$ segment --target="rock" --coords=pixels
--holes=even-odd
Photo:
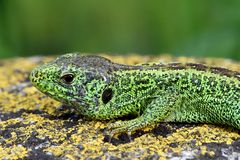
[[[104,131],[110,122],[102,121],[104,122],[87,120],[73,112],[69,112],[59,103],[49,98],[38,91],[30,83],[28,77],[31,70],[36,66],[51,59],[51,57],[29,57],[4,60],[0,61],[0,139],[0,159],[98,159],[132,159],[136,158],[145,159],[166,159],[170,158],[201,159],[223,159],[240,157],[240,135],[238,130],[225,126],[205,124],[164,123],[158,125],[153,128],[148,128],[137,131],[131,136],[131,142],[127,135],[123,134],[113,137],[109,143],[109,136],[104,135]],[[142,63],[148,61],[152,61],[167,62],[171,61],[178,62],[197,62],[206,63],[210,65],[225,67],[236,71],[240,71],[240,64],[230,60],[220,59],[198,59],[183,57],[172,57],[167,55],[159,57],[141,56],[113,56],[103,55],[116,62],[130,64]]]

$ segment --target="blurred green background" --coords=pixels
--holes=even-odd
[[[240,0],[139,0],[40,0],[0,0],[0,58],[19,56],[62,54],[68,52],[88,52],[92,53],[101,52],[117,53],[124,54],[129,53],[152,54],[170,53],[178,56],[182,55],[186,56],[205,57],[225,57],[240,60]]]

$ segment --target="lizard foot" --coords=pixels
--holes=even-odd
[[[118,121],[109,125],[108,128],[108,134],[111,136],[113,136],[117,134],[123,133],[127,133],[129,137],[131,137],[131,133],[136,130],[141,128],[145,126],[145,123],[141,123],[143,122],[141,121],[137,118],[138,119],[135,119],[127,121]],[[131,141],[131,138],[130,139]]]

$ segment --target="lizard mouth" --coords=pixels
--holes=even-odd
[[[56,100],[66,104],[67,102],[66,96],[59,87],[59,86],[53,83],[50,83],[46,81],[41,81],[41,85],[37,85],[33,83],[34,86],[40,91],[46,95]]]

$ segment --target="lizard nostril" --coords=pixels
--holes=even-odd
[[[35,74],[34,72],[34,77],[37,78],[38,78],[39,74],[37,71]]]
[[[30,79],[33,80],[39,77],[39,72],[37,71],[32,71],[30,74]]]

